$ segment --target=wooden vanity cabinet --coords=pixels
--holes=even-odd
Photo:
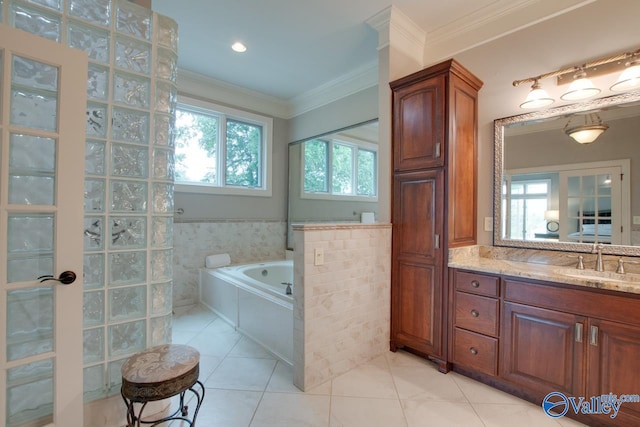
[[[501,345],[500,377],[511,383],[522,386],[540,400],[549,392],[558,391],[568,396],[586,397],[614,394],[640,394],[640,371],[637,367],[640,360],[640,295],[596,290],[541,282],[503,279],[504,291],[504,318]],[[590,425],[640,425],[640,403],[623,403],[616,418],[612,419],[606,415],[594,415],[580,419]]]
[[[453,305],[452,314],[452,336],[450,348],[451,361],[455,364],[466,366],[477,371],[493,376],[497,375],[498,361],[498,346],[500,310],[499,291],[499,279],[493,276],[459,271],[453,271],[451,283],[453,284],[451,292]]]
[[[566,396],[586,399],[611,393],[618,395],[635,395],[640,393],[640,295],[488,274],[450,268],[450,297],[452,308],[449,318],[451,339],[449,344],[452,366],[454,370],[538,404],[551,392],[561,392]],[[571,408],[567,415],[591,426],[640,426],[640,403],[626,403],[621,404],[619,414],[613,419],[606,415],[576,415]],[[494,316],[499,322],[493,324]]]
[[[483,83],[453,59],[389,83],[392,90],[393,161],[394,169],[392,203],[392,223],[391,328],[390,347],[392,351],[402,347],[411,349],[436,361],[442,371],[448,370],[446,344],[447,283],[448,279],[446,264],[448,248],[476,244],[477,108],[477,94]]]
[[[525,305],[505,302],[504,307],[505,322],[502,343],[500,376],[510,382],[534,391],[542,397],[552,391],[561,392],[568,396],[583,396],[584,386],[583,374],[585,361],[583,339],[586,320],[583,316]]]
[[[587,358],[589,362],[586,378],[587,384],[587,396],[594,396],[611,393],[617,394],[640,395],[640,370],[637,366],[640,362],[640,324],[631,325],[599,319],[589,319],[588,327],[589,339],[588,353]],[[623,403],[616,421],[622,426],[640,425],[640,403]],[[592,342],[591,337],[595,337],[595,342]]]

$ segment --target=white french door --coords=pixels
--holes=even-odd
[[[87,58],[85,53],[0,24],[0,426],[36,426],[79,427],[83,424],[82,337],[82,241],[84,150],[84,118],[86,107]],[[74,282],[70,272],[78,275]]]
[[[622,167],[613,165],[608,167],[581,169],[560,172],[559,177],[560,186],[559,191],[560,207],[560,237],[562,241],[570,241],[584,243],[598,243],[622,245],[630,245],[630,236],[629,227],[623,226],[628,220],[629,207],[624,207],[624,199],[631,199],[627,186],[623,186],[622,178],[624,175]]]

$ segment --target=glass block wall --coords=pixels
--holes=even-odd
[[[95,400],[120,392],[120,367],[128,356],[149,346],[171,342],[174,154],[173,135],[177,89],[177,26],[175,21],[125,0],[0,0],[0,21],[17,28],[86,51],[90,61],[87,79],[86,146],[84,206],[84,401]]]

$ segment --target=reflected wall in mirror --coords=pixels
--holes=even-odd
[[[378,121],[374,120],[329,133],[289,144],[289,162],[288,220],[287,249],[293,249],[292,224],[332,222],[330,223],[361,222],[362,212],[377,214],[377,169]]]
[[[640,256],[640,91],[572,105],[495,120],[494,225],[494,245],[585,252],[590,251],[594,243],[604,244],[603,253]],[[580,143],[568,135],[570,129],[583,123],[591,124],[602,120],[604,131],[592,143]]]

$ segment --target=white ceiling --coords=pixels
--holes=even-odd
[[[179,26],[179,68],[280,99],[289,100],[357,71],[377,67],[378,33],[365,22],[392,4],[389,0],[152,0],[152,7],[157,12],[175,19]],[[507,19],[512,11],[543,2],[548,7],[566,8],[568,1],[561,0],[393,0],[395,6],[425,31],[427,42],[441,39],[464,29],[495,25],[495,19]],[[244,42],[249,49],[243,54],[234,53],[229,47],[236,39]]]

